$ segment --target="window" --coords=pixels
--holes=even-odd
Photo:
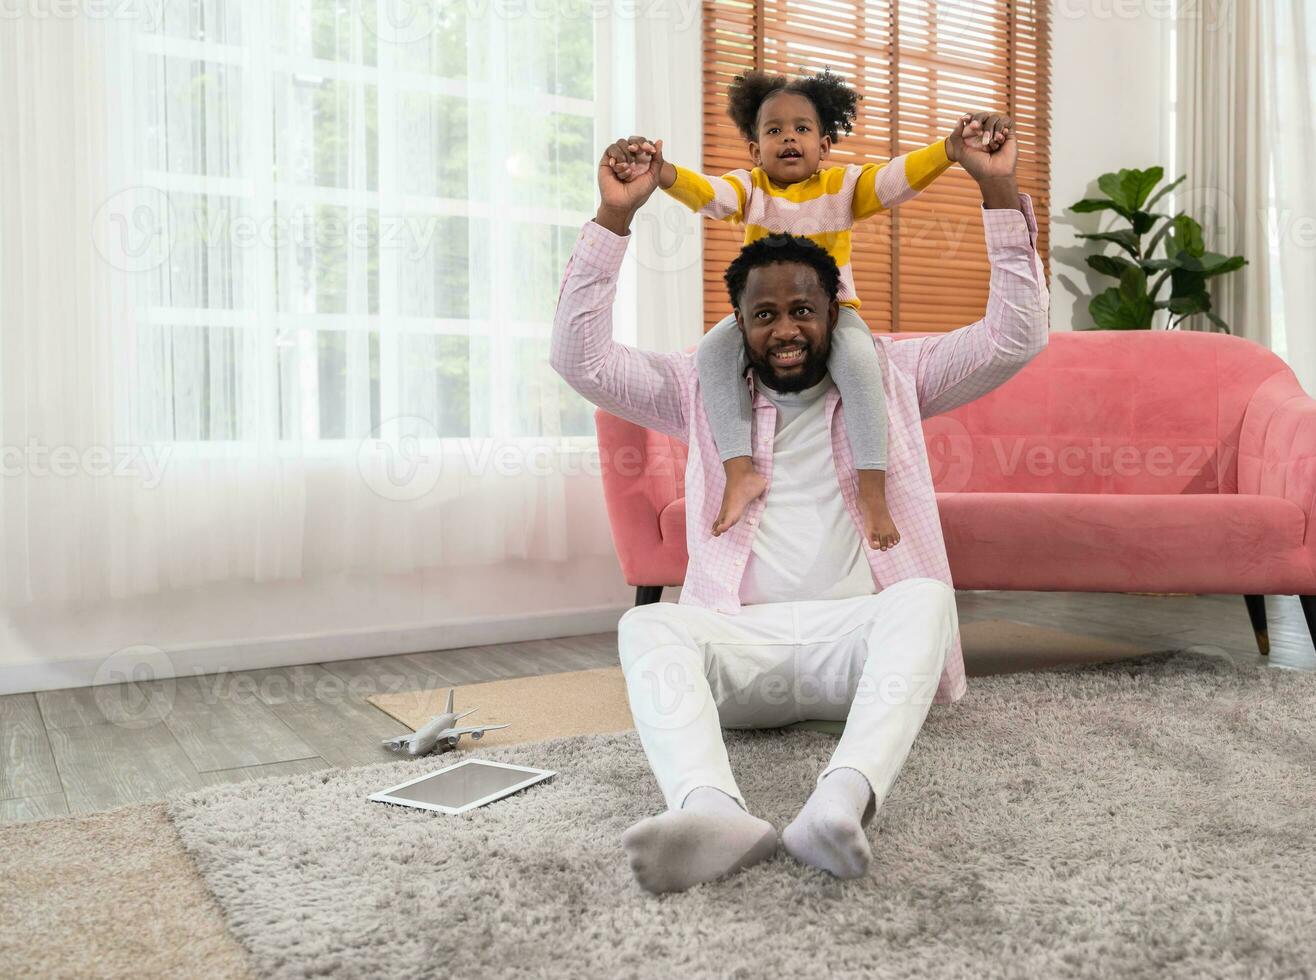
[[[163,0],[157,19],[138,34],[135,57],[138,132],[130,135],[144,204],[132,212],[157,223],[166,243],[159,263],[140,272],[133,342],[132,439],[178,442],[360,440],[395,419],[420,419],[423,429],[446,439],[593,436],[592,413],[548,368],[548,339],[560,276],[580,225],[593,212],[597,120],[605,116],[595,94],[596,6],[586,1],[528,5],[522,15],[470,17],[466,3],[400,4],[393,0]]]

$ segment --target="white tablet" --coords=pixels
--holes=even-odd
[[[443,813],[458,814],[502,798],[557,775],[552,771],[474,759],[465,759],[455,764],[369,796],[368,800],[418,808]]]

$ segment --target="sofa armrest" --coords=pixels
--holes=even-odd
[[[667,505],[684,496],[686,445],[678,440],[616,417],[602,410],[595,413],[604,497],[615,547],[626,581],[633,585],[671,584],[647,581],[654,554],[664,547],[660,518]]]
[[[1307,395],[1291,370],[1284,370],[1266,379],[1253,394],[1245,411],[1239,439],[1238,480],[1239,492],[1281,497],[1297,504],[1306,516],[1304,546],[1312,569],[1316,574],[1316,399]]]

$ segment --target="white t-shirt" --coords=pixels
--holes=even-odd
[[[756,388],[777,407],[772,478],[741,584],[740,599],[745,604],[822,599],[840,599],[875,593],[875,583],[859,534],[841,496],[825,414],[826,395],[834,386],[829,374],[818,384],[799,393],[779,393],[756,380]]]

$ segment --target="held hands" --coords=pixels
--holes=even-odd
[[[676,178],[675,168],[661,159],[658,149],[661,145],[661,141],[654,142],[643,136],[632,136],[625,139],[620,139],[606,148],[605,153],[619,179],[628,182],[646,173],[657,155],[658,159],[655,169],[659,182],[659,186],[665,189],[673,185]]]
[[[959,162],[979,183],[1013,178],[1017,162],[1018,150],[1013,119],[1001,113],[978,112],[965,114],[960,117],[954,130],[946,139],[947,156],[953,161]]]
[[[673,169],[664,161],[662,153],[663,141],[651,142],[642,137],[633,137],[629,140],[620,140],[606,148],[598,166],[598,180],[601,198],[600,213],[595,220],[612,230],[619,231],[612,225],[619,222],[622,228],[628,226],[630,218],[661,185],[659,178],[665,169]]]

